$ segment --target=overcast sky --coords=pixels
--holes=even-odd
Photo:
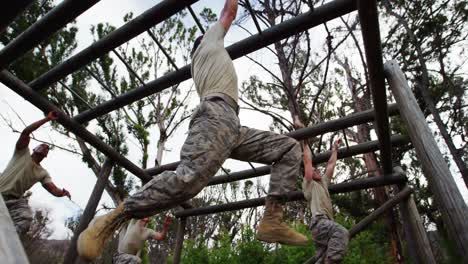
[[[79,156],[55,148],[41,164],[48,170],[57,186],[66,188],[71,192],[73,203],[65,198],[57,198],[49,194],[37,183],[32,189],[33,194],[30,201],[31,207],[49,210],[52,221],[50,226],[54,231],[52,238],[60,239],[69,236],[68,232],[64,225],[65,219],[76,214],[81,209],[85,207],[95,182],[95,177],[91,170],[82,162]],[[119,27],[123,24],[123,15],[129,12],[133,12],[135,17],[159,2],[150,0],[127,1],[123,0],[102,0],[97,4],[77,19],[78,35],[78,52],[92,43],[92,37],[89,29],[91,25],[103,22],[108,22],[113,25]],[[29,103],[0,83],[0,113],[8,119],[13,121],[14,129],[21,130],[25,128],[23,124],[11,109],[15,110],[27,125],[43,117],[41,112]],[[4,121],[0,119],[0,135],[4,143],[0,152],[0,172],[4,168],[12,156],[15,143],[18,137]],[[186,122],[168,143],[167,147],[169,151],[165,153],[163,163],[177,162],[180,148],[186,136],[187,124]],[[269,120],[257,113],[249,111],[241,111],[240,118],[243,125],[267,130],[270,124]],[[50,129],[50,125],[46,124],[33,135],[42,140],[50,141],[65,147],[70,141]],[[241,82],[246,78],[259,69],[245,58],[234,61]],[[224,1],[202,0],[192,6],[196,12],[206,6],[210,7],[219,14]],[[226,37],[225,42],[227,46],[248,36],[240,28],[234,27]],[[249,169],[247,164],[241,162],[229,160],[224,166],[233,170]],[[131,148],[128,157],[133,163],[138,163],[139,156],[137,150]],[[266,64],[270,63],[261,51],[251,55]],[[105,192],[100,204],[112,205],[111,200]],[[468,195],[459,176],[457,177],[457,181],[462,188],[465,199]],[[156,148],[150,150],[150,160],[154,160]],[[152,130],[152,138],[154,144],[158,136]],[[31,149],[38,143],[31,141]]]

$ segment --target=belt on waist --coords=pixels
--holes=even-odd
[[[220,99],[222,100],[230,106],[236,113],[237,114],[239,114],[239,107],[236,101],[229,96],[225,94],[221,93],[210,93],[210,94],[204,97],[203,97],[202,101],[207,100],[205,101],[210,101],[214,99]]]

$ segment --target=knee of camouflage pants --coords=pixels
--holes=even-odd
[[[273,196],[281,196],[297,189],[296,184],[297,179],[300,173],[300,168],[302,161],[302,152],[300,143],[296,140],[292,138],[286,137],[281,140],[281,144],[278,147],[278,151],[283,151],[281,156],[279,160],[275,161],[272,166],[269,187],[268,195]]]
[[[197,173],[193,172],[181,171],[185,166],[179,166],[177,172],[166,171],[159,175],[154,177],[140,190],[125,200],[125,215],[132,218],[141,218],[153,215],[161,212],[161,211],[169,209],[195,196],[205,187],[209,180],[207,177],[202,177]]]
[[[22,235],[26,234],[29,230],[33,219],[33,214],[31,209],[28,204],[28,200],[24,198],[18,199],[11,199],[5,202],[10,214],[12,220],[18,233]]]
[[[138,257],[134,255],[127,254],[118,252],[119,253],[114,254],[112,261],[113,264],[139,264],[141,263],[141,259]]]
[[[349,239],[349,234],[348,230],[339,224],[334,222],[334,226],[328,245],[327,253],[327,257],[330,263],[340,263],[344,257],[347,251]]]

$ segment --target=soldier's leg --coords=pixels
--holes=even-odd
[[[238,117],[232,108],[221,100],[217,101],[203,101],[191,122],[188,136],[182,148],[180,156],[180,164],[175,171],[167,171],[155,177],[149,182],[139,191],[127,199],[125,203],[125,211],[126,215],[136,218],[140,218],[153,215],[178,204],[193,197],[201,191],[220,168],[224,162],[229,156],[237,141],[240,126]]]
[[[327,254],[327,248],[329,240],[330,235],[331,227],[327,219],[321,216],[313,217],[311,221],[310,228],[315,246],[316,249],[314,258],[316,263],[323,263],[326,258]]]
[[[218,170],[222,164],[229,156],[236,143],[239,132],[239,121],[236,113],[231,107],[222,101],[203,101],[191,120],[188,136],[181,152],[181,162],[175,172],[168,171],[156,176],[122,204],[112,211],[93,222],[80,236],[78,240],[78,252],[83,259],[92,260],[98,257],[102,251],[106,240],[124,223],[131,218],[143,218],[173,207],[194,196],[203,189],[211,178]]]
[[[18,199],[10,199],[5,202],[10,214],[12,220],[18,233],[22,235],[26,234],[29,230],[33,219],[33,214],[31,209],[28,204],[28,200],[24,198],[20,198]]]
[[[258,239],[266,242],[287,244],[292,245],[305,245],[309,242],[306,237],[290,228],[283,221],[283,208],[279,196],[290,192],[294,190],[297,177],[299,176],[299,171],[301,160],[301,151],[299,143],[295,140],[287,136],[276,134],[272,132],[242,127],[240,133],[238,144],[236,148],[232,151],[231,157],[239,160],[256,162],[266,164],[272,164],[269,191],[265,206],[265,213],[258,227],[257,234]]]
[[[112,261],[113,264],[139,264],[141,263],[141,259],[138,257],[133,255],[122,253],[118,253],[114,254]]]
[[[299,142],[292,138],[268,131],[264,131],[246,127],[241,127],[238,145],[231,154],[231,157],[240,160],[272,165],[271,172],[268,196],[276,196],[288,193],[296,189],[296,181],[300,174],[300,167],[302,160],[301,156],[302,152]]]
[[[328,243],[326,255],[329,263],[340,263],[344,257],[347,251],[349,239],[349,235],[348,230],[339,224],[333,221],[329,220],[331,226],[330,237]]]

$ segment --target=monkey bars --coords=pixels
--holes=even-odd
[[[59,122],[66,128],[92,145],[114,162],[134,174],[145,182],[163,170],[176,168],[177,162],[146,170],[140,168],[118,153],[80,125],[177,84],[190,78],[190,64],[179,68],[168,55],[150,29],[187,7],[199,27],[203,28],[190,6],[198,0],[164,0],[145,12],[34,80],[27,85],[4,69],[21,56],[70,22],[100,0],[65,0],[0,51],[0,81],[45,112],[53,110],[60,112]],[[385,177],[364,179],[330,186],[330,192],[347,191],[391,184],[403,184],[404,180],[401,175],[392,172],[391,147],[407,143],[406,136],[390,136],[389,116],[397,114],[397,105],[388,106],[384,77],[376,0],[333,0],[296,17],[269,28],[261,30],[255,17],[255,12],[246,0],[246,7],[252,16],[259,33],[231,45],[227,49],[232,59],[236,59],[286,38],[352,12],[358,9],[369,71],[368,82],[371,89],[374,109],[292,132],[286,135],[299,139],[303,139],[369,122],[374,122],[379,141],[368,142],[340,149],[339,158],[380,150],[382,167]],[[91,62],[146,31],[163,52],[175,70],[155,80],[144,83],[139,87],[121,95],[113,94],[111,88],[102,85],[112,93],[112,99],[83,112],[72,118],[67,116],[37,92],[63,79],[72,73],[84,67],[91,73],[87,66]],[[215,207],[185,209],[176,214],[180,219],[174,263],[179,263],[186,218],[199,214],[245,208],[245,206],[258,206],[263,204],[263,198],[259,198]],[[266,166],[212,178],[209,185],[219,184],[269,174],[270,167]],[[27,6],[30,1],[16,1],[10,16],[0,19],[0,30]],[[328,160],[329,152],[316,155],[315,160],[321,162]],[[450,201],[443,200],[441,206],[445,208],[454,208]],[[72,251],[64,263],[73,263],[75,255]],[[291,193],[291,199],[302,199],[301,192]],[[417,216],[417,211],[411,210],[413,218]],[[93,78],[99,81],[100,77],[93,73]],[[461,234],[449,234],[453,236],[466,235],[466,232]],[[91,197],[94,202],[98,198]]]

